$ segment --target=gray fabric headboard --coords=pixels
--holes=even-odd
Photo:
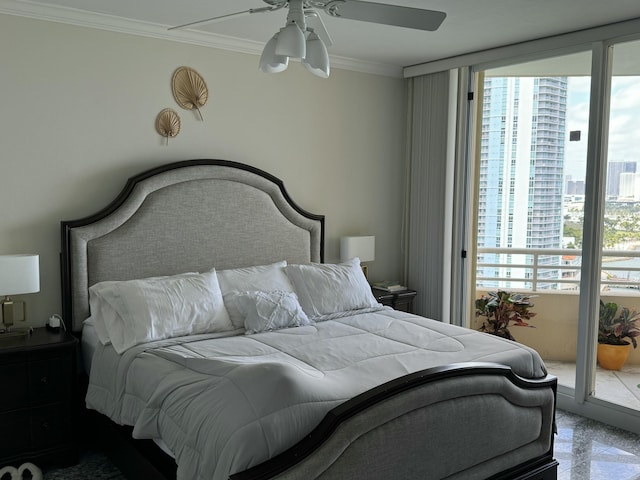
[[[106,208],[88,218],[61,222],[62,246],[61,260],[63,317],[68,329],[81,330],[83,321],[89,316],[88,288],[98,282],[108,280],[125,280],[193,271],[207,271],[214,267],[218,270],[271,263],[282,260],[292,263],[322,262],[324,258],[324,216],[305,212],[290,199],[281,180],[259,169],[239,163],[221,160],[190,160],[169,164],[147,171],[129,179],[120,195]]]

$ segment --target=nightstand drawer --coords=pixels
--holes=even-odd
[[[21,364],[12,363],[4,365],[0,365],[0,379],[3,385],[2,392],[0,395],[0,413],[6,411],[24,407],[28,404],[29,395],[28,386],[28,374],[27,365],[23,363]]]
[[[72,379],[68,373],[72,367],[72,360],[70,354],[66,357],[54,357],[44,361],[32,362],[28,364],[28,378],[29,400],[29,405],[41,405],[62,399],[68,399],[71,386]]]
[[[29,448],[30,444],[31,433],[29,427],[29,410],[21,410],[7,413],[0,413],[0,450],[3,456],[9,456]]]
[[[70,395],[72,378],[68,373],[72,367],[72,359],[70,354],[65,357],[53,357],[47,360],[19,364],[13,363],[0,366],[0,378],[3,384],[9,386],[0,393],[0,412],[12,410],[31,406],[35,406],[58,401],[62,398],[67,399]]]
[[[69,406],[65,405],[51,405],[51,406],[35,408],[31,410],[30,420],[31,440],[31,447],[37,449],[55,446],[69,442],[71,438],[71,431],[69,413]]]
[[[27,450],[33,450],[59,447],[63,444],[71,442],[70,405],[55,404],[46,407],[28,408],[0,414],[0,451],[4,455],[9,456]]]

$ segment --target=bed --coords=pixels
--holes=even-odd
[[[61,223],[62,243],[61,261],[64,323],[82,338],[82,354],[87,378],[86,407],[110,453],[128,478],[197,480],[318,479],[556,479],[557,462],[553,458],[556,379],[547,374],[538,353],[514,342],[384,307],[375,301],[356,258],[338,265],[324,263],[324,217],[304,211],[290,198],[281,180],[252,166],[223,160],[190,160],[163,165],[130,178],[117,199],[91,217]]]

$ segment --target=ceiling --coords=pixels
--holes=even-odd
[[[334,43],[328,50],[333,66],[400,76],[403,67],[496,47],[640,17],[640,0],[628,0],[385,0],[390,4],[444,11],[448,16],[436,32],[422,31],[330,17],[321,15]],[[0,12],[177,40],[259,54],[265,42],[286,23],[286,10],[239,16],[182,30],[166,30],[170,27],[212,17],[265,6],[261,0],[44,0],[36,2],[21,0],[0,0]]]

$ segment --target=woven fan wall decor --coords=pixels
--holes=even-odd
[[[173,95],[177,103],[183,108],[189,110],[196,110],[200,116],[200,120],[203,120],[200,108],[205,105],[208,99],[208,88],[203,78],[192,68],[183,66],[178,68],[173,74],[172,83],[172,89]]]
[[[157,115],[155,124],[157,132],[166,139],[168,145],[169,138],[177,136],[180,131],[181,125],[181,121],[179,115],[173,109],[165,108]]]

